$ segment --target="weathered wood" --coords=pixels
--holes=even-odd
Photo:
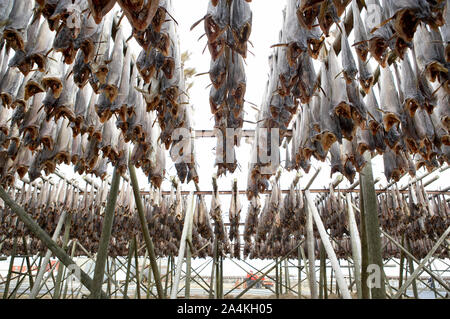
[[[128,299],[128,295],[127,295],[130,277],[130,273],[132,261],[132,259],[134,252],[136,243],[135,238],[134,236],[133,239],[130,241],[128,254],[127,259],[127,264],[125,280],[124,294],[124,298],[127,299]]]
[[[413,294],[415,299],[419,299],[416,280],[413,277],[412,284]],[[413,261],[408,255],[407,259],[408,263],[409,273],[412,274],[414,273],[414,268]],[[409,239],[406,239],[406,243],[408,251],[411,251],[411,245]]]
[[[36,221],[27,214],[23,208],[22,208],[13,201],[2,187],[0,187],[0,196],[8,207],[16,214],[25,225],[34,235],[45,243],[45,244],[66,267],[76,264],[65,252],[62,248],[58,246],[42,228],[38,225]],[[93,281],[85,272],[81,270],[81,277],[80,279],[82,283],[90,292],[94,291],[93,286]],[[101,290],[101,295],[106,298],[106,295]]]
[[[152,239],[151,239],[147,221],[146,220],[138,183],[136,175],[135,167],[129,162],[129,167],[130,177],[134,195],[135,201],[143,235],[147,249],[150,259],[151,266],[155,280],[158,296],[161,300],[165,298],[161,282],[158,266],[156,262],[156,256]]]
[[[433,247],[411,275],[409,277],[406,281],[404,285],[398,289],[397,293],[393,296],[393,300],[394,299],[400,298],[398,297],[403,294],[415,278],[423,271],[424,271],[424,266],[433,255],[446,238],[450,233],[450,227],[447,228],[447,229],[435,244]]]
[[[93,285],[93,292],[89,298],[96,299],[100,299],[105,270],[105,265],[108,254],[108,249],[111,236],[112,227],[115,213],[115,209],[117,198],[120,181],[120,176],[117,171],[117,168],[114,168],[112,180],[112,184],[108,196],[108,198],[103,218],[101,237],[100,237],[94,272]]]
[[[352,251],[354,267],[354,273],[356,284],[358,299],[362,299],[361,278],[361,242],[355,216],[352,205],[351,198],[348,192],[346,196],[347,204],[348,221],[351,239]]]
[[[63,247],[62,247],[67,253],[69,239],[72,220],[72,215],[70,214],[66,217],[64,233],[63,240]],[[58,270],[57,279],[56,277],[55,291],[53,297],[53,299],[59,299],[61,294],[61,288],[62,290],[61,282],[64,270],[64,266],[60,263]]]
[[[177,297],[178,288],[181,274],[181,269],[184,257],[186,245],[186,241],[189,225],[192,219],[194,207],[194,199],[193,192],[191,192],[188,199],[188,206],[186,211],[182,235],[180,242],[179,254],[178,255],[176,267],[176,272],[174,284],[172,287],[170,299],[176,299]]]
[[[350,294],[343,274],[339,266],[337,258],[328,236],[326,232],[325,228],[309,191],[307,190],[305,193],[306,201],[315,223],[318,230],[326,251],[329,259],[334,270],[336,274],[337,286],[338,284],[341,295],[345,299],[352,299]]]
[[[318,294],[316,278],[315,269],[315,248],[314,243],[315,241],[313,227],[313,218],[311,208],[308,204],[306,207],[306,229],[307,251],[308,255],[309,275],[309,286],[311,295],[311,299],[318,299]]]
[[[31,299],[35,299],[38,293],[41,288],[41,282],[45,273],[46,267],[49,261],[52,254],[52,250],[48,249],[45,255],[43,263],[43,267],[40,268],[34,284],[33,288],[30,293],[29,298]],[[52,237],[52,240],[55,241],[58,239],[61,229],[64,224],[67,213],[64,209],[59,218],[56,228]]]
[[[378,266],[380,270],[380,276],[383,276],[383,265],[381,243],[381,239],[380,226],[378,214],[376,193],[374,187],[374,180],[372,170],[372,158],[370,152],[364,152],[364,158],[367,162],[360,174],[361,178],[361,185],[363,197],[362,205],[364,206],[365,225],[365,229],[367,240],[369,264]],[[372,298],[379,299],[386,299],[385,285],[381,285],[381,287],[372,287],[371,292]],[[367,268],[363,268],[363,272],[367,272]],[[380,282],[384,282],[384,278],[380,278]]]

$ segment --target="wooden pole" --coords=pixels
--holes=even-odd
[[[141,299],[140,288],[139,265],[138,256],[138,252],[137,248],[139,245],[137,240],[136,235],[134,236],[136,244],[134,247],[135,251],[134,250],[135,266],[135,275],[136,283],[135,298],[137,295],[137,299]]]
[[[10,258],[10,262],[7,276],[6,283],[3,295],[3,299],[7,299],[9,291],[9,288],[11,280],[14,263],[15,255],[16,257],[17,243],[17,239],[18,238],[14,237],[13,244],[12,253]]]
[[[325,258],[326,253],[322,241],[320,244],[319,250],[320,248],[320,271],[319,290],[319,299],[324,299],[325,283],[325,269],[326,265]]]
[[[178,290],[181,273],[181,269],[184,257],[186,245],[186,239],[188,231],[189,225],[191,222],[192,217],[194,208],[194,200],[193,191],[189,196],[188,203],[187,212],[186,210],[185,218],[180,245],[176,268],[176,272],[174,284],[172,287],[170,299],[176,299]]]
[[[362,299],[361,276],[361,242],[357,226],[355,215],[354,213],[350,195],[348,192],[346,196],[347,202],[347,209],[349,225],[350,233],[351,237],[352,251],[354,267],[354,273],[356,284],[357,293],[358,299]]]
[[[308,209],[311,213],[318,230],[329,259],[334,270],[336,274],[337,285],[338,285],[343,298],[346,299],[352,299],[348,289],[345,279],[341,270],[339,266],[337,258],[326,231],[311,195],[309,191],[305,191],[305,196],[307,201]]]
[[[309,274],[309,284],[311,299],[317,299],[318,295],[316,278],[315,269],[315,248],[314,243],[315,241],[313,229],[313,218],[311,209],[308,204],[306,207],[306,228],[307,250],[308,254]]]
[[[393,238],[388,234],[382,230],[383,235],[385,236],[391,241],[405,254],[415,262],[418,264],[421,262],[418,260],[407,250],[399,243]],[[444,282],[444,280],[438,275],[437,275],[431,270],[424,266],[423,269],[435,280],[445,289],[450,292],[450,286]],[[398,286],[401,287],[401,285]]]
[[[93,291],[90,297],[92,299],[100,299],[105,270],[105,265],[108,253],[109,241],[110,241],[113,222],[115,213],[115,209],[117,198],[120,181],[120,176],[117,171],[117,168],[114,168],[111,187],[108,196],[107,204],[105,209],[103,221],[102,226],[102,231],[99,243],[94,272],[93,285]]]
[[[40,268],[32,290],[31,291],[29,297],[31,299],[35,299],[41,287],[41,282],[45,273],[46,267],[49,261],[52,254],[52,251],[48,248],[43,262],[43,267]],[[67,213],[64,209],[60,216],[58,221],[57,226],[52,237],[52,240],[55,241],[58,239],[61,229],[64,224]]]
[[[450,225],[447,229],[424,259],[423,260],[409,277],[406,281],[404,285],[398,289],[397,293],[393,296],[393,299],[397,299],[400,295],[404,293],[408,287],[412,282],[423,270],[424,266],[443,242],[450,233]]]
[[[190,292],[191,272],[191,259],[192,255],[191,246],[187,244],[186,251],[186,269],[185,290],[185,298],[188,299],[190,298]],[[191,243],[192,241],[192,232],[193,218],[190,218],[190,221],[188,227],[187,237],[186,239],[187,243]]]
[[[156,259],[156,255],[154,250],[154,246],[149,232],[148,226],[145,215],[139,188],[138,182],[134,165],[129,162],[129,167],[130,177],[138,213],[139,218],[145,242],[150,259],[151,266],[155,280],[158,296],[161,300],[165,298],[164,293],[162,287],[161,280]]]
[[[369,264],[378,266],[380,270],[380,276],[383,277],[383,265],[381,243],[381,239],[380,226],[378,214],[376,193],[375,192],[371,161],[372,159],[370,152],[364,152],[364,158],[367,162],[360,174],[361,178],[361,188],[363,196],[363,201],[365,221],[365,229],[367,238],[368,254]],[[377,299],[386,299],[386,293],[384,284],[379,287],[373,287],[371,290],[372,298]],[[380,278],[380,282],[384,283],[384,278]],[[366,272],[367,268],[362,270]]]
[[[298,292],[298,298],[301,299],[302,297],[302,291],[301,266],[301,250],[299,245],[297,253],[298,265],[298,288],[297,286]]]
[[[415,299],[419,299],[416,280],[413,277],[412,284],[413,294]],[[408,255],[407,259],[408,263],[409,273],[412,274],[414,273],[414,266],[413,261]],[[411,248],[410,240],[408,239],[406,239],[406,243],[408,251],[412,251]]]
[[[128,299],[128,295],[127,295],[129,283],[131,266],[132,262],[132,258],[134,253],[136,242],[136,240],[134,236],[133,238],[130,242],[128,254],[127,259],[127,266],[125,279],[124,296],[125,299]]]
[[[400,259],[400,271],[399,275],[398,288],[399,288],[402,286],[403,282],[403,275],[404,263],[405,255],[403,250],[401,250]],[[402,245],[404,245],[405,237],[403,233],[402,238]]]
[[[69,258],[73,259],[75,252],[75,251],[77,244],[77,239],[74,239],[72,242],[71,257]],[[62,299],[65,299],[67,294],[68,284],[68,283],[66,280],[64,287],[63,295]]]
[[[214,297],[214,275],[216,266],[217,258],[217,244],[218,246],[217,239],[217,234],[216,232],[214,240],[213,255],[213,261],[211,271],[210,282],[210,286],[209,299],[213,299]]]
[[[275,275],[276,281],[275,279],[275,284],[276,290],[275,288],[276,294],[276,299],[279,299],[279,273],[278,258],[275,259],[275,260],[277,267],[275,268],[276,274],[275,273],[276,277]]]
[[[53,298],[55,299],[59,299],[61,294],[61,283],[64,267],[61,263],[60,263],[56,280],[56,284],[55,285]],[[69,213],[67,217],[66,217],[64,234],[63,239],[63,247],[64,251],[67,251],[71,225],[72,217],[71,213],[70,215]]]
[[[169,274],[171,262],[171,255],[169,255],[167,262],[166,274],[165,281],[164,295],[166,299],[168,286],[169,278]]]

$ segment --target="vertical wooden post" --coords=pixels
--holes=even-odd
[[[377,201],[374,185],[371,160],[372,160],[370,152],[366,151],[364,155],[364,158],[367,162],[361,173],[361,189],[363,196],[363,201],[365,220],[366,233],[367,239],[369,258],[369,264],[378,266],[380,270],[380,282],[384,283],[382,252],[381,239],[380,225],[378,216]],[[380,287],[373,287],[371,290],[372,298],[379,299],[385,299],[386,297],[385,285],[381,283]]]
[[[285,290],[286,294],[288,294],[290,290],[290,280],[288,264],[288,260],[286,258],[285,263],[284,271],[285,273],[285,283],[286,285]]]
[[[309,284],[311,296],[311,299],[317,299],[318,297],[316,277],[315,270],[315,250],[314,241],[315,241],[313,229],[313,218],[311,210],[309,206],[310,205],[306,205],[306,229],[307,247],[308,253],[309,275]]]
[[[364,201],[364,196],[363,192],[360,192],[360,225],[361,235],[360,240],[361,238],[361,293],[363,299],[370,299],[370,291],[368,287],[367,282],[368,277],[367,268],[369,264],[368,256],[369,252],[368,250],[366,229],[365,216],[365,211],[363,203]],[[359,177],[360,181],[360,185],[362,185],[362,178],[361,173]]]
[[[132,262],[132,259],[134,252],[136,244],[135,237],[132,237],[134,238],[130,241],[128,254],[127,259],[127,266],[125,279],[124,296],[125,299],[128,299],[128,295],[127,295],[129,283],[131,266]]]
[[[61,291],[62,287],[61,282],[64,270],[64,266],[61,262],[59,265],[56,281],[53,298],[55,299],[59,299],[61,294]],[[72,219],[72,215],[69,213],[67,217],[66,217],[64,234],[63,239],[63,247],[64,251],[67,251],[69,238]]]
[[[276,265],[276,269],[275,267],[276,273],[276,277],[275,275],[276,281],[275,286],[276,290],[275,288],[276,295],[276,299],[279,299],[279,273],[278,258],[275,259]]]
[[[100,299],[101,297],[102,286],[104,278],[105,269],[105,265],[108,253],[109,242],[111,237],[111,233],[112,229],[119,186],[120,180],[120,176],[117,171],[117,168],[114,168],[110,191],[109,191],[107,203],[104,213],[101,236],[100,238],[96,260],[94,272],[93,285],[93,291],[90,297],[92,299]]]
[[[72,259],[73,259],[75,252],[75,251],[77,244],[77,239],[75,239],[72,241],[71,258]],[[62,299],[66,299],[67,292],[68,288],[68,283],[66,279],[63,294],[63,295]],[[67,267],[66,268],[67,270]]]
[[[347,204],[348,219],[351,238],[352,250],[354,269],[354,273],[357,293],[358,299],[362,299],[361,278],[361,242],[358,230],[355,216],[350,195],[348,192],[346,196]],[[351,283],[351,277],[350,280]]]
[[[400,259],[400,267],[399,275],[398,288],[399,288],[402,286],[403,282],[404,264],[405,255],[403,250],[401,250]],[[402,246],[404,246],[405,238],[404,233],[402,236],[402,242],[401,240]],[[399,297],[402,298],[402,296]]]
[[[137,295],[137,299],[141,299],[140,288],[140,281],[139,270],[138,251],[139,243],[135,234],[135,244],[134,249],[135,267],[135,273],[136,285],[135,298]]]
[[[301,266],[301,249],[299,245],[297,254],[298,264],[298,283],[297,287],[298,291],[298,298],[301,299],[302,297],[302,291]]]
[[[23,236],[23,244],[25,255],[27,267],[27,271],[29,278],[29,285],[30,289],[32,289],[34,281],[33,280],[31,265],[29,258],[28,252],[27,243],[25,236]]]
[[[216,266],[217,260],[218,246],[217,235],[217,231],[215,233],[213,252],[213,260],[211,272],[210,282],[210,286],[209,299],[213,299],[214,297],[214,288],[215,286],[214,284],[215,280],[214,282],[215,275],[214,277]],[[216,225],[216,230],[217,230],[217,226]]]
[[[185,298],[188,299],[190,298],[190,292],[191,272],[191,258],[192,254],[191,250],[190,245],[187,245],[186,250],[186,269],[185,290]],[[187,239],[185,240],[189,243],[192,243],[192,227],[193,223],[192,218],[189,224],[188,227]]]
[[[44,276],[46,268],[52,254],[52,251],[48,248],[43,262],[43,267],[40,268],[37,275],[34,286],[30,293],[29,298],[31,299],[35,299],[41,287],[41,282]],[[67,212],[64,210],[61,214],[58,221],[57,226],[52,237],[52,241],[56,241],[59,236],[61,230],[66,218]]]
[[[9,291],[9,288],[11,280],[14,263],[15,255],[16,257],[17,245],[17,239],[18,238],[14,237],[13,244],[12,253],[10,257],[10,262],[7,276],[6,283],[3,295],[3,299],[7,299]]]
[[[419,298],[416,281],[414,278],[412,281],[412,287],[415,300]],[[412,274],[414,273],[414,267],[413,260],[409,257],[407,257],[408,261],[409,273]],[[411,248],[410,240],[408,239],[406,239],[407,248],[410,253],[412,251]]]
[[[186,239],[190,223],[192,219],[194,207],[194,198],[192,190],[189,195],[188,204],[187,211],[186,211],[182,235],[180,242],[179,254],[178,255],[176,267],[176,272],[175,279],[174,283],[172,287],[170,299],[176,299],[177,297],[179,283],[181,274],[182,266],[183,261],[185,252],[186,244]]]
[[[334,270],[336,274],[337,285],[344,299],[351,299],[351,296],[348,290],[348,288],[337,258],[328,236],[322,221],[313,200],[309,190],[305,190],[305,196],[307,200],[307,206],[313,218],[316,225],[329,259]]]
[[[325,298],[326,290],[326,253],[322,241],[320,244],[320,280],[319,299],[324,299]]]
[[[169,275],[171,259],[171,255],[169,255],[167,261],[167,266],[166,270],[165,283],[164,294],[165,298],[167,296],[167,292],[169,279]]]
[[[165,299],[164,295],[157,263],[156,262],[156,256],[154,250],[154,246],[149,232],[148,225],[146,220],[143,206],[138,183],[137,179],[134,165],[129,162],[129,167],[130,177],[134,195],[139,218],[147,249],[148,253],[150,257],[150,262],[154,277],[159,299]]]

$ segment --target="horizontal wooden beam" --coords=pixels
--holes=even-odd
[[[437,190],[433,191],[427,191],[427,195],[450,195],[450,191],[445,192]],[[358,189],[340,189],[339,192],[343,193],[358,193],[361,191]],[[194,191],[194,195],[213,195],[213,191]],[[326,189],[311,189],[309,193],[329,193],[330,191]],[[221,195],[231,195],[232,191],[225,190],[221,191],[219,189],[218,194]],[[238,194],[242,195],[246,194],[246,190],[238,190]],[[150,195],[150,191],[141,191],[141,195]],[[376,193],[379,194],[386,193],[386,190],[376,190]],[[188,195],[191,193],[188,191],[181,191],[181,195]],[[271,189],[266,191],[259,193],[261,194],[271,194]],[[170,191],[162,191],[161,194],[164,195],[170,195]],[[402,194],[408,194],[408,190],[398,190]],[[282,190],[281,192],[286,195],[290,190]],[[338,192],[336,189],[335,192]]]

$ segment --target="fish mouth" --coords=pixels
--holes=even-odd
[[[410,99],[406,99],[405,103],[405,107],[408,111],[411,118],[414,117],[415,113],[420,106],[420,105],[417,100],[413,98],[408,98]]]
[[[437,79],[440,83],[442,78],[444,80],[448,73],[449,72],[447,68],[439,62],[435,61],[428,64],[425,69],[427,75],[431,82],[433,82],[434,83]]]
[[[36,94],[40,93],[45,92],[44,88],[38,83],[35,81],[30,81],[26,84],[25,89],[24,97],[26,101],[27,100]]]
[[[62,92],[63,86],[61,79],[57,77],[46,77],[42,79],[42,84],[45,90],[51,89],[54,98],[57,99],[59,98]]]
[[[399,36],[406,42],[410,42],[412,41],[418,25],[420,21],[417,17],[417,13],[413,10],[409,9],[404,9],[397,12],[397,16],[394,23],[394,28]]]
[[[119,90],[117,86],[115,85],[107,85],[103,88],[103,92],[110,102],[113,103],[116,99],[118,95]]]
[[[360,77],[359,81],[363,90],[366,94],[369,94],[371,90],[374,81],[374,77],[372,76],[369,77],[365,79],[361,78]]]
[[[47,58],[45,55],[41,54],[35,54],[29,59],[31,59],[31,63],[36,63],[37,67],[38,65],[38,70],[41,72],[45,72],[45,67],[47,63]]]
[[[347,118],[352,118],[352,114],[351,107],[348,103],[344,102],[341,102],[336,106],[334,111],[337,116],[341,116]]]
[[[321,134],[320,144],[321,143],[323,147],[325,152],[327,152],[331,147],[337,140],[337,139],[336,135],[330,132],[325,132]]]
[[[321,49],[324,44],[325,37],[322,36],[320,39],[308,39],[308,54],[314,59],[318,59]]]
[[[2,93],[0,93],[0,97],[4,106],[10,108],[8,107],[12,107],[11,106],[13,99],[11,95],[11,94],[4,92]]]
[[[358,56],[361,60],[361,61],[366,62],[367,60],[368,55],[369,51],[369,48],[366,42],[365,43],[356,45],[355,48],[356,52]]]
[[[3,37],[11,48],[16,51],[23,51],[24,49],[24,40],[22,36],[17,30],[11,29],[5,29],[3,35]]]
[[[400,124],[400,121],[399,116],[393,113],[388,113],[383,116],[383,121],[386,132],[389,132],[394,125],[399,124]]]
[[[388,57],[387,52],[388,44],[386,40],[380,37],[375,37],[369,40],[369,51],[376,60],[381,66],[381,67],[385,68],[387,64],[387,59]]]

